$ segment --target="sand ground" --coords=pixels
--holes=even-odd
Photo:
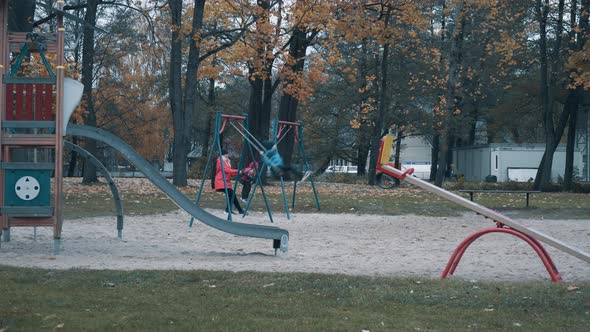
[[[311,272],[335,274],[439,278],[454,249],[466,236],[480,229],[495,226],[490,221],[471,213],[458,217],[429,217],[409,215],[395,216],[340,214],[294,214],[290,220],[275,214],[275,226],[290,230],[289,253],[275,256],[272,241],[234,236],[213,229],[199,222],[188,228],[189,215],[181,210],[171,213],[148,216],[126,216],[122,240],[117,237],[115,217],[103,217],[68,220],[64,223],[61,255],[53,256],[52,229],[38,228],[35,242],[32,228],[12,228],[10,242],[3,242],[0,251],[0,264],[5,265],[54,269],[109,269],[122,270],[145,269],[254,271],[295,272]],[[504,234],[488,234],[478,240],[468,249],[453,278],[472,280],[503,280],[507,281],[550,280],[546,269],[531,247],[516,237]],[[519,222],[590,253],[590,220],[519,220]],[[590,280],[590,264],[547,245],[547,249],[565,281]],[[268,218],[263,213],[253,213],[245,219],[235,218],[241,222],[255,222],[268,225]],[[221,216],[221,211],[208,211]]]

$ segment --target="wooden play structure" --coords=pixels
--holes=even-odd
[[[0,0],[0,149],[1,153],[0,168],[0,239],[5,242],[10,241],[10,228],[18,227],[53,227],[54,255],[59,254],[61,242],[63,195],[62,184],[64,135],[78,136],[104,143],[119,152],[180,207],[205,224],[227,233],[242,236],[268,239],[272,240],[274,249],[286,252],[288,248],[288,231],[276,227],[228,222],[208,213],[194,204],[126,143],[110,133],[97,128],[68,124],[69,118],[80,101],[84,87],[76,81],[64,77],[64,48],[63,1],[56,1],[56,28],[49,33],[8,31],[8,0]],[[117,227],[120,238],[123,224],[119,197],[112,179],[106,176],[114,196],[118,214]],[[97,166],[101,163],[93,156],[71,143],[65,143],[71,148],[82,154]]]
[[[64,34],[63,17],[58,11],[55,32],[47,33],[21,32],[8,31],[8,0],[0,0],[0,7],[0,131],[0,145],[1,155],[0,180],[2,191],[0,198],[0,210],[1,230],[4,241],[10,241],[10,227],[53,227],[54,252],[59,254],[62,223],[62,163],[64,103]],[[32,73],[23,74],[23,61],[41,63],[43,68]],[[54,69],[45,56],[50,53],[55,55],[56,62]],[[57,1],[58,10],[63,9],[64,1]]]
[[[569,245],[550,236],[521,224],[504,215],[427,182],[412,176],[413,169],[408,169],[403,172],[395,167],[389,160],[394,139],[393,135],[387,135],[381,140],[380,152],[377,167],[377,171],[394,178],[405,181],[411,184],[464,207],[494,221],[497,227],[481,230],[471,235],[461,242],[452,255],[441,276],[441,279],[453,274],[462,257],[470,245],[483,235],[491,233],[499,233],[513,235],[525,241],[537,253],[553,281],[561,280],[560,274],[548,253],[540,243],[543,242],[584,261],[590,263],[590,254]]]

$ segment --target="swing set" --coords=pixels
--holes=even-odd
[[[270,221],[274,222],[264,187],[261,180],[261,175],[266,168],[280,168],[284,166],[283,160],[276,149],[276,147],[291,129],[295,128],[295,140],[297,144],[297,156],[303,161],[302,168],[309,172],[310,167],[304,152],[302,136],[303,131],[302,122],[288,122],[275,120],[273,128],[273,148],[268,148],[258,141],[248,129],[248,115],[241,116],[223,114],[217,111],[215,119],[214,137],[204,172],[205,175],[210,173],[210,167],[215,167],[212,161],[217,159],[222,153],[222,147],[221,136],[224,132],[228,124],[236,130],[243,138],[241,153],[237,168],[239,170],[243,169],[245,157],[248,153],[251,160],[256,161],[255,151],[260,156],[260,160],[252,190],[248,198],[242,217],[246,216],[257,189],[259,186]],[[288,220],[290,217],[284,180],[281,176],[282,196]],[[228,220],[232,222],[232,208],[231,203],[235,197],[229,197],[227,188],[225,188],[226,203],[228,207]],[[320,205],[312,174],[309,178],[312,186],[317,207],[320,210]],[[206,178],[204,175],[195,201],[199,205]],[[295,180],[293,190],[292,207],[295,207],[297,182]],[[233,187],[233,195],[235,195],[239,180],[237,175]],[[223,167],[221,168],[222,179],[226,183],[227,176]],[[193,219],[192,217],[188,227],[192,227]]]
[[[281,141],[288,135],[289,131],[293,130],[296,149],[296,158],[299,162],[300,168],[300,172],[307,174],[302,179],[302,181],[309,177],[314,195],[314,199],[318,210],[321,208],[310,165],[306,156],[303,141],[303,124],[301,121],[295,122],[284,121],[275,119],[273,123],[273,144],[272,148],[260,151],[262,162],[262,169],[267,166],[271,168],[276,167],[283,167],[284,163],[276,148]],[[285,212],[288,220],[290,220],[290,214],[287,196],[284,176],[280,176],[281,190]],[[293,181],[293,194],[291,204],[291,208],[295,208],[296,201],[297,185],[298,181]],[[259,180],[254,184],[253,195],[259,185],[262,189],[262,184]],[[246,207],[245,211],[248,211],[251,198]],[[265,148],[262,144],[258,142],[259,147]]]

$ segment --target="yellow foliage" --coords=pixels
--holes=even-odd
[[[573,52],[569,58],[566,67],[567,69],[571,70],[570,77],[572,80],[570,87],[572,88],[580,86],[586,90],[590,89],[590,47],[587,42],[580,51]]]

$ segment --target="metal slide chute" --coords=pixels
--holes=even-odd
[[[155,185],[161,190],[176,204],[197,219],[206,224],[221,231],[240,236],[260,238],[272,239],[274,248],[286,252],[288,248],[288,231],[280,228],[269,226],[248,224],[228,221],[215,216],[205,211],[196,205],[181,192],[155,169],[129,145],[114,135],[99,128],[69,124],[67,127],[67,135],[83,137],[93,139],[109,145],[120,153],[135,167],[140,171]]]

